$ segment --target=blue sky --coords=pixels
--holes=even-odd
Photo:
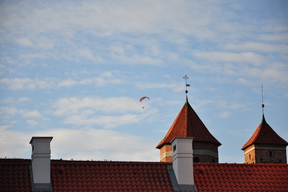
[[[52,136],[52,158],[88,160],[130,160],[159,161],[159,150],[155,148],[164,136],[185,102],[185,82],[182,78],[186,73],[189,77],[189,102],[209,130],[222,144],[219,149],[220,162],[244,162],[244,154],[241,148],[251,136],[261,121],[261,85],[264,85],[265,116],[268,123],[283,139],[288,140],[288,74],[288,21],[288,2],[284,0],[227,1],[190,1],[186,0],[168,1],[131,0],[117,1],[30,1],[0,1],[0,87],[1,91],[0,100],[0,157],[30,158],[31,150],[29,143],[32,136]],[[138,101],[141,96],[149,96],[151,100]]]

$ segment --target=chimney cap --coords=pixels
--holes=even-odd
[[[41,139],[48,139],[50,141],[54,138],[51,136],[33,136],[30,141],[29,144],[32,144],[33,140],[38,139],[36,140]]]
[[[192,140],[196,137],[174,137],[171,141],[170,143],[173,143],[174,140],[179,139],[187,139],[191,140],[192,138]]]

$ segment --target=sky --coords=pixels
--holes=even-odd
[[[240,149],[252,135],[262,120],[262,97],[265,104],[264,112],[267,123],[284,139],[288,140],[288,0],[245,0],[241,1],[195,0],[122,0],[109,0],[45,1],[25,0],[19,1],[1,0],[0,8],[0,158],[31,158],[31,147],[29,143],[32,136],[53,136],[51,143],[51,159],[134,161],[160,161],[159,150],[155,147],[164,137],[185,102],[185,84],[184,75],[189,76],[188,98],[191,105],[208,129],[222,144],[219,148],[219,163],[244,163],[244,152]],[[151,100],[138,101],[143,96],[148,96]],[[263,94],[260,90],[263,84]]]

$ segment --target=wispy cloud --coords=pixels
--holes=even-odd
[[[170,89],[176,92],[179,92],[184,90],[185,86],[183,83],[157,83],[141,82],[136,82],[135,85],[136,88],[141,89],[161,89],[165,88],[166,89]]]
[[[42,116],[39,111],[35,110],[31,111],[27,111],[29,112],[21,111],[21,112],[23,116],[23,117],[28,118],[38,118],[42,117]]]
[[[243,62],[247,63],[247,62],[257,66],[264,62],[264,58],[260,55],[252,52],[232,53],[234,52],[205,52],[195,51],[194,54],[197,57],[207,60],[217,62]]]
[[[120,79],[112,77],[95,77],[91,78],[82,78],[81,80],[75,79],[68,79],[60,80],[49,78],[40,79],[22,78],[6,78],[0,79],[0,84],[4,85],[7,88],[13,90],[29,90],[44,89],[48,89],[60,87],[70,87],[78,85],[93,85],[97,87],[99,87],[107,85],[115,85],[123,83],[124,82]]]
[[[15,90],[28,89],[26,90],[43,89],[49,88],[53,85],[52,84],[51,82],[47,80],[43,80],[27,78],[3,78],[5,79],[0,79],[0,83],[5,85],[10,89]]]
[[[138,101],[135,100],[130,98],[124,97],[96,98],[87,97],[83,98],[72,97],[70,98],[66,98],[58,99],[55,104],[54,106],[57,110],[53,113],[56,115],[61,115],[70,114],[78,111],[84,109],[92,109],[96,111],[101,111],[107,113],[111,113],[109,112],[116,113],[120,113],[132,111],[136,112],[141,110],[141,106]]]
[[[26,154],[27,149],[23,150],[15,146],[22,146],[25,142],[30,152],[29,141],[32,135],[54,135],[54,140],[56,157],[81,159],[86,158],[125,159],[125,152],[131,153],[128,160],[149,158],[157,153],[155,157],[158,161],[158,151],[154,151],[154,144],[141,140],[144,133],[146,138],[158,137],[157,143],[163,137],[152,131],[167,129],[183,103],[185,86],[182,77],[186,74],[190,77],[189,100],[197,112],[208,117],[208,122],[214,120],[216,125],[225,121],[226,129],[235,129],[241,122],[235,123],[235,115],[241,114],[242,120],[253,115],[250,106],[252,97],[258,97],[259,92],[255,91],[262,83],[267,86],[275,102],[280,115],[273,114],[277,122],[286,109],[283,104],[287,98],[288,73],[287,62],[287,44],[288,40],[286,11],[282,3],[265,1],[260,3],[254,2],[207,0],[209,1],[192,1],[188,0],[174,1],[141,0],[137,1],[89,1],[85,0],[73,1],[37,1],[27,0],[18,2],[8,1],[1,2],[0,11],[1,22],[0,29],[0,69],[1,107],[0,116],[2,123],[0,130],[8,131],[0,134],[0,149],[10,156]],[[146,94],[154,97],[148,102],[139,104],[138,97]],[[218,138],[224,144],[228,137],[222,135]],[[2,149],[2,135],[4,135],[6,149]],[[17,138],[16,142],[9,141],[5,138]],[[140,145],[149,147],[149,150],[143,149]],[[96,126],[99,130],[91,129]],[[123,134],[128,132],[135,135]]]
[[[234,44],[226,44],[224,47],[224,49],[228,50],[241,51],[249,51],[262,52],[267,53],[265,52],[274,53],[280,53],[287,54],[288,52],[288,46],[284,44],[272,44],[260,42],[244,42],[246,43]]]
[[[137,101],[133,99],[125,97],[97,98],[91,98],[87,97],[83,98],[78,98],[74,97],[72,98],[64,98],[57,100],[54,106],[56,110],[54,111],[54,115],[60,116],[64,116],[65,118],[63,122],[65,124],[72,124],[80,126],[95,125],[100,125],[106,128],[110,128],[127,124],[136,123],[156,112],[152,109],[148,110],[143,113],[142,105]]]
[[[230,116],[230,112],[229,111],[225,111],[219,114],[220,119],[221,118],[228,118]]]
[[[3,158],[4,157],[12,158],[10,157],[30,158],[31,154],[31,149],[29,142],[32,136],[41,136],[45,135],[49,136],[53,136],[53,140],[51,142],[51,155],[53,159],[61,159],[92,160],[102,160],[106,159],[111,160],[139,160],[154,161],[158,160],[158,155],[159,151],[154,147],[155,143],[151,142],[149,139],[137,136],[127,134],[123,134],[115,131],[109,130],[86,129],[76,130],[60,129],[41,132],[25,133],[16,131],[12,131],[4,129],[0,129],[1,141],[0,150]],[[114,152],[109,151],[113,147]],[[11,138],[18,138],[12,140]],[[4,150],[8,148],[11,150]]]
[[[40,118],[42,117],[41,113],[37,110],[27,110],[19,109],[15,107],[1,107],[1,111],[5,114],[14,115],[20,114],[22,117],[27,118]]]

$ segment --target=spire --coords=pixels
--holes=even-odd
[[[263,124],[267,124],[264,114],[262,114],[262,119],[261,123]]]
[[[275,132],[272,128],[266,121],[266,120],[263,113],[262,117],[262,121],[261,122],[251,137],[244,145],[241,149],[244,150],[250,146],[254,144],[269,144],[284,145],[288,145],[288,143]]]

